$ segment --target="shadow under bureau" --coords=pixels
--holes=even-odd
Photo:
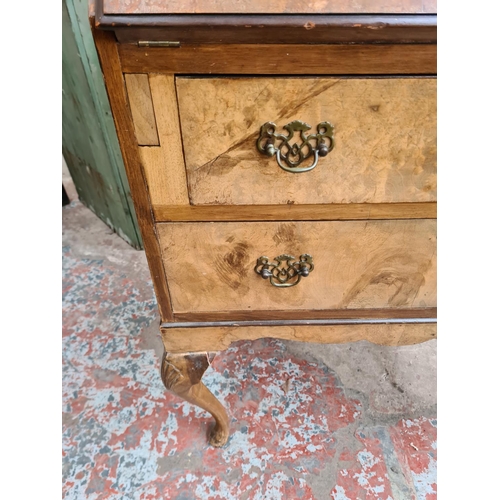
[[[209,442],[221,447],[230,435],[226,410],[200,381],[214,352],[226,349],[233,341],[266,337],[326,343],[366,340],[385,345],[413,344],[436,337],[436,22],[434,1],[391,2],[372,0],[357,8],[340,1],[309,3],[288,0],[279,8],[257,0],[246,2],[199,1],[196,9],[188,2],[98,0],[91,21],[158,302],[165,353],[161,375],[167,388],[212,413],[216,422]]]

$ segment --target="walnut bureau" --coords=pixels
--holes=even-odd
[[[385,345],[411,344],[436,338],[436,13],[433,0],[386,0],[311,2],[222,1],[98,0],[89,13],[157,298],[165,353],[161,375],[167,388],[211,413],[216,421],[209,442],[221,447],[230,436],[226,410],[200,381],[212,353],[226,349],[232,341],[268,337],[325,343],[366,340]]]

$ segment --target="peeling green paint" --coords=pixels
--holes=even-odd
[[[142,243],[121,154],[107,95],[88,19],[88,0],[64,0],[62,12],[63,42],[62,87],[62,129],[63,155],[76,187],[80,200],[127,242],[135,248],[142,248]]]

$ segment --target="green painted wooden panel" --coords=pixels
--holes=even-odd
[[[88,20],[88,0],[62,0],[63,85],[62,112],[63,138],[63,155],[76,187],[80,200],[124,239],[136,248],[142,248],[142,243],[112,116],[99,63]]]

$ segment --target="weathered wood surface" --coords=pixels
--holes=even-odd
[[[305,342],[326,343],[344,343],[365,340],[378,344],[395,346],[417,344],[437,337],[437,324],[388,324],[313,326],[281,326],[265,327],[259,326],[225,327],[173,328],[162,328],[161,332],[164,345],[169,352],[176,353],[195,351],[217,351],[227,349],[232,342],[243,340],[254,340],[268,337]]]
[[[203,383],[201,379],[209,364],[208,353],[198,354],[175,355],[165,352],[162,362],[161,371],[162,379],[167,389],[173,392],[190,403],[198,406],[209,412],[215,418],[215,427],[211,430],[209,441],[213,446],[220,447],[226,443],[229,436],[229,418],[223,406]]]
[[[404,219],[418,219],[437,218],[437,202],[428,203],[383,203],[308,205],[297,205],[293,204],[281,205],[215,205],[193,206],[157,205],[153,207],[156,221],[239,221],[282,220],[337,220]],[[158,185],[152,185],[149,189],[156,190]],[[155,148],[143,148],[143,150],[150,150]],[[165,194],[165,187],[161,193]]]
[[[417,75],[437,73],[437,52],[436,45],[418,44],[393,45],[389,44],[369,45],[363,44],[347,44],[343,45],[325,44],[312,45],[306,44],[224,44],[187,44],[175,49],[143,48],[128,44],[120,44],[119,50],[123,71],[127,73],[168,73],[201,74],[294,75],[361,75],[412,74]]]
[[[136,43],[142,40],[178,40],[182,45],[203,43],[214,44],[254,43],[259,44],[271,43],[280,44],[376,43],[437,43],[437,16],[432,14],[411,16],[391,15],[348,15],[309,14],[301,15],[230,15],[219,16],[194,14],[153,16],[149,15],[101,15],[98,20],[101,26],[113,30],[120,43]]]
[[[167,2],[163,0],[133,0],[124,2],[123,0],[101,0],[103,4],[103,11],[107,14],[212,14],[254,14],[334,14],[338,13],[365,14],[383,13],[392,14],[405,14],[436,13],[436,0],[368,0],[364,1],[352,0],[316,0],[304,2],[303,0],[283,0],[271,2],[264,0],[242,0],[238,1],[216,0],[171,0]]]
[[[427,202],[436,201],[436,80],[431,78],[223,78],[176,78],[190,199],[193,205],[206,204],[250,205],[257,204],[286,204]],[[275,157],[269,158],[258,152],[256,145],[261,125],[269,121],[275,122],[280,133],[282,126],[294,120],[306,121],[316,132],[316,124],[329,120],[335,127],[335,147],[327,156],[319,159],[317,167],[309,172],[294,174],[284,171],[277,165]]]
[[[228,311],[235,310],[291,310],[436,307],[436,220],[394,220],[389,221],[220,223],[162,223],[157,225],[157,229],[174,312]],[[313,256],[315,267],[314,271],[297,285],[289,288],[276,288],[253,271],[259,257],[266,256],[272,259],[284,253],[298,257],[305,252]]]
[[[148,78],[148,74],[126,74],[125,78],[128,97],[133,120],[136,138],[139,145],[157,146],[159,143],[154,112]]]
[[[160,147],[156,148],[148,147],[139,148],[143,165],[147,178],[150,198],[152,205],[163,204],[175,206],[189,204],[185,167],[178,112],[176,94],[173,76],[165,75],[150,75],[149,82],[154,103],[154,111],[159,137]]]
[[[86,0],[64,0],[62,7],[62,151],[80,200],[127,242],[136,248],[142,248],[142,243],[126,175],[107,96],[102,73],[88,20],[88,5]]]

